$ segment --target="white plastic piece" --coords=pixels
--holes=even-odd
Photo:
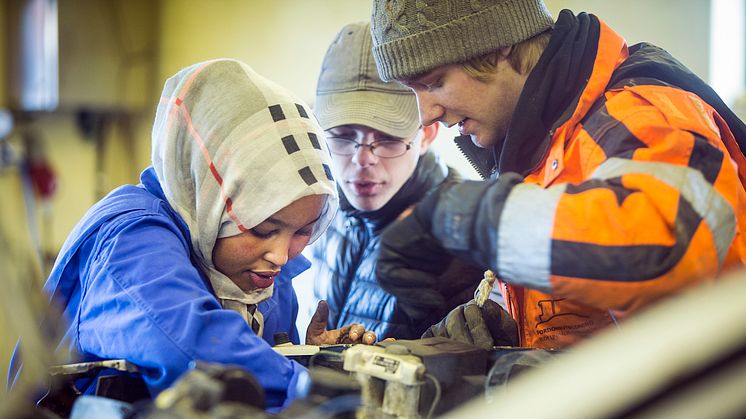
[[[314,355],[320,351],[320,347],[313,345],[280,345],[278,346],[274,346],[272,349],[284,356],[297,356]]]
[[[422,377],[425,371],[425,368],[420,358],[413,355],[394,354],[387,352],[385,347],[365,345],[355,345],[344,351],[344,361],[343,368],[348,371],[362,373],[391,382],[396,382],[408,385],[419,385],[423,383]]]

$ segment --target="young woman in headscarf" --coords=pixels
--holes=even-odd
[[[182,70],[165,82],[152,133],[152,165],[142,172],[139,186],[123,185],[92,207],[71,233],[61,251],[44,289],[62,307],[70,324],[63,345],[77,355],[76,362],[123,358],[138,366],[153,397],[170,385],[195,361],[238,365],[252,373],[265,390],[268,407],[285,405],[294,397],[293,388],[304,367],[272,351],[274,333],[285,332],[297,343],[298,335],[295,323],[298,305],[290,280],[310,265],[299,252],[326,229],[338,205],[323,133],[307,105],[239,61],[222,59],[199,63]],[[307,343],[314,344],[361,341],[364,331],[358,324],[326,332],[323,304],[308,331]]]

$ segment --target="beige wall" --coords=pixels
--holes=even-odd
[[[347,23],[370,19],[371,4],[370,0],[215,0],[208,2],[197,0],[163,0],[163,16],[161,28],[161,38],[162,42],[160,76],[164,79],[183,67],[198,61],[221,57],[237,58],[249,64],[258,72],[291,90],[312,106],[318,74],[325,51],[337,32]],[[460,156],[455,146],[449,140],[458,133],[453,130],[442,129],[436,146],[452,165],[469,177],[476,177],[476,173]]]
[[[224,57],[236,58],[249,64],[257,71],[299,95],[310,104],[313,100],[318,71],[326,48],[341,27],[348,22],[367,20],[370,15],[370,0],[213,0],[208,2],[200,0],[163,0],[163,10],[161,30],[161,57],[160,76],[164,79],[185,66],[195,62],[213,58]]]
[[[667,50],[701,77],[707,80],[709,73],[709,35],[710,27],[709,16],[710,0],[627,0],[623,1],[605,0],[545,0],[550,12],[556,17],[560,10],[567,8],[575,12],[585,11],[596,15],[624,37],[629,45],[643,41],[655,44]]]
[[[259,72],[270,77],[311,103],[322,58],[328,44],[339,29],[347,22],[370,19],[371,0],[214,0],[207,2],[200,0],[163,0],[163,13],[161,31],[160,77],[164,79],[182,67],[201,60],[219,57],[237,58],[248,62]],[[700,0],[628,0],[624,2],[605,0],[547,0],[547,6],[555,17],[562,8],[595,13],[626,37],[630,44],[646,40],[666,48],[700,75],[706,78],[708,59],[709,2]]]

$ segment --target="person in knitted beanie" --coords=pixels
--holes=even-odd
[[[728,269],[746,264],[746,127],[709,86],[666,51],[647,42],[628,46],[625,39],[595,15],[562,10],[555,21],[541,0],[374,0],[371,22],[372,52],[382,80],[396,80],[415,91],[421,123],[459,127],[458,145],[487,181],[466,181],[444,185],[425,197],[409,216],[388,227],[382,236],[376,271],[383,287],[396,296],[401,305],[420,305],[411,280],[401,286],[398,278],[404,271],[411,277],[414,258],[419,266],[428,264],[415,249],[430,248],[432,267],[447,254],[492,270],[496,274],[512,316],[518,323],[520,346],[536,348],[567,347],[670,295],[710,279]],[[436,274],[421,272],[416,282],[422,290],[439,286]]]

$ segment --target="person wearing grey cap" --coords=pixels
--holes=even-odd
[[[374,0],[372,19],[373,54],[382,80],[396,80],[412,89],[417,97],[421,122],[457,126],[462,135],[457,141],[487,180],[444,185],[423,199],[408,217],[390,226],[382,236],[377,271],[383,287],[396,296],[400,304],[411,312],[424,304],[418,290],[438,287],[438,276],[410,269],[416,249],[428,247],[433,264],[451,256],[489,267],[499,278],[509,310],[518,323],[521,346],[543,348],[566,347],[670,295],[746,262],[746,128],[710,87],[661,48],[645,43],[628,46],[623,38],[594,15],[563,10],[555,21],[541,0],[492,0],[466,2],[457,0]],[[443,319],[444,330],[456,323],[465,310],[459,307]],[[429,263],[419,256],[417,265]]]
[[[314,112],[326,134],[332,158],[332,169],[340,191],[340,209],[330,228],[312,248],[313,274],[316,298],[327,300],[330,311],[329,327],[350,322],[361,324],[380,338],[419,338],[428,327],[457,305],[468,300],[469,296],[458,292],[469,287],[470,293],[481,277],[481,270],[464,266],[444,282],[447,286],[437,290],[443,302],[439,307],[419,313],[420,322],[413,322],[400,309],[395,298],[380,288],[375,275],[375,251],[381,231],[405,210],[418,201],[432,188],[458,177],[430,148],[438,130],[438,125],[420,126],[415,95],[399,83],[385,83],[379,78],[371,52],[370,23],[361,22],[344,25],[330,45],[324,58],[318,82]]]

